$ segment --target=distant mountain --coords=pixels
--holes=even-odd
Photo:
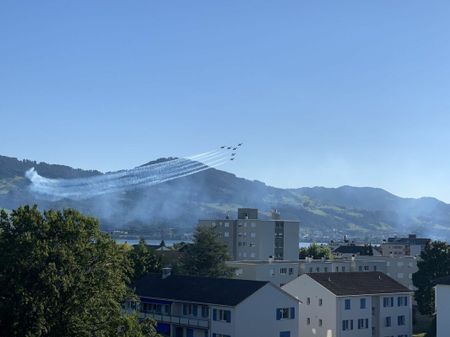
[[[36,203],[42,208],[53,208],[74,207],[85,213],[98,217],[105,229],[118,228],[122,229],[129,228],[139,231],[145,231],[149,228],[175,227],[188,229],[193,227],[199,218],[223,217],[227,214],[234,217],[237,207],[252,207],[259,208],[262,217],[268,217],[272,208],[278,209],[284,218],[298,219],[301,223],[301,234],[307,238],[322,240],[341,237],[345,234],[355,237],[373,239],[411,232],[435,237],[450,238],[450,205],[433,198],[401,198],[381,189],[376,188],[343,186],[338,188],[327,188],[321,187],[290,189],[282,189],[269,186],[261,182],[244,179],[223,171],[212,169],[158,185],[140,188],[125,192],[119,192],[84,200],[69,200],[49,201],[32,194],[28,189],[29,182],[24,177],[24,172],[34,166],[40,175],[51,178],[75,178],[103,174],[99,171],[91,170],[87,171],[60,165],[56,165],[0,156],[0,208],[12,209],[24,203]],[[174,158],[161,159],[143,165],[149,165]]]

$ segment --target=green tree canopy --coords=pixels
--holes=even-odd
[[[434,300],[433,281],[438,278],[450,275],[450,245],[444,242],[438,241],[433,241],[427,245],[420,255],[420,258],[417,263],[418,271],[413,274],[413,284],[417,289],[415,293],[415,298],[417,302],[419,312],[424,315],[426,314],[431,315],[434,311]]]
[[[196,230],[194,234],[193,243],[187,246],[183,254],[181,261],[181,272],[186,275],[216,277],[222,277],[229,278],[233,276],[234,269],[226,265],[225,261],[230,259],[226,245],[218,240],[218,234],[215,229],[207,226],[197,226]]]
[[[133,295],[127,286],[131,265],[124,247],[115,243],[109,236],[100,232],[97,220],[84,216],[72,209],[67,209],[61,212],[52,210],[42,213],[35,207],[24,206],[12,211],[10,215],[0,211],[0,330],[2,335],[9,336],[89,337],[118,336],[144,336],[144,326],[138,325],[135,314],[124,314],[121,304]]]
[[[133,271],[131,277],[132,280],[136,280],[148,273],[153,272],[161,272],[161,255],[156,255],[154,251],[146,245],[144,239],[140,239],[139,244],[132,247],[129,253],[133,268]]]
[[[307,247],[303,247],[299,249],[299,259],[305,259],[306,257],[310,257],[316,259],[324,258],[328,259],[332,259],[333,257],[332,253],[329,247],[327,246],[320,245],[314,242],[309,246]]]

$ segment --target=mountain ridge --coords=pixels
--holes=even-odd
[[[144,231],[149,227],[174,226],[188,230],[194,226],[199,218],[216,217],[223,217],[227,214],[234,213],[238,207],[252,207],[259,208],[262,217],[269,217],[271,209],[275,208],[281,211],[283,218],[298,219],[301,223],[301,234],[306,239],[337,239],[345,234],[356,237],[374,239],[381,239],[391,235],[401,235],[410,232],[437,237],[450,237],[450,205],[433,197],[411,198],[400,197],[381,188],[365,187],[356,187],[345,185],[335,188],[317,186],[284,189],[271,186],[259,181],[242,178],[230,173],[212,168],[194,175],[153,186],[138,188],[126,192],[114,193],[83,200],[72,200],[66,199],[55,201],[45,200],[31,193],[28,188],[29,182],[24,177],[24,172],[34,166],[40,175],[51,178],[71,178],[86,177],[102,174],[100,171],[75,169],[69,166],[45,163],[0,156],[0,208],[13,209],[24,203],[36,203],[42,208],[51,208],[74,207],[81,211],[99,218],[104,228],[136,228]],[[143,164],[143,166],[174,159],[174,157],[159,159]]]

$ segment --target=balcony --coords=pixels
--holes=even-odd
[[[164,323],[181,325],[190,327],[199,328],[209,329],[209,320],[204,319],[200,319],[183,316],[168,315],[153,313],[149,313],[139,312],[139,318],[144,319],[142,318],[150,317],[159,322]]]

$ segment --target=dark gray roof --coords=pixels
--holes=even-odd
[[[217,278],[199,277],[175,275],[170,276],[165,279],[159,274],[148,274],[137,281],[134,285],[137,295],[141,297],[145,297],[183,301],[187,301],[234,306],[238,304],[264,286],[270,282]]]
[[[333,251],[334,253],[349,254],[369,255],[373,255],[373,251],[371,246],[351,245],[342,245],[338,247]]]
[[[409,289],[381,272],[343,272],[339,273],[311,273],[307,275],[338,296],[372,294],[394,293],[401,292],[412,292]]]
[[[433,284],[438,285],[450,285],[450,276],[447,276],[439,278],[435,280],[434,280]]]

